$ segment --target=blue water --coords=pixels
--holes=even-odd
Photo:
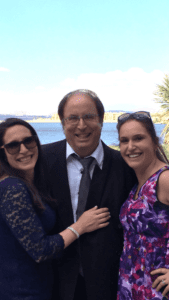
[[[59,123],[31,123],[31,124],[35,129],[36,130],[41,142],[41,144],[44,144],[53,142],[61,140],[65,138],[62,128],[61,124]],[[118,136],[116,128],[116,123],[104,123],[101,135],[101,139],[103,140],[105,144],[109,145],[113,144],[117,145],[118,143]],[[165,124],[155,124],[156,132],[159,137],[162,131],[165,126]]]

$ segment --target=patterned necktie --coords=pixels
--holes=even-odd
[[[81,158],[74,154],[73,157],[77,159],[81,163],[83,167],[83,171],[80,183],[79,191],[78,204],[76,215],[78,221],[78,218],[82,215],[85,210],[85,208],[87,200],[90,184],[91,180],[89,170],[91,164],[94,160],[96,158],[91,157],[85,158]]]

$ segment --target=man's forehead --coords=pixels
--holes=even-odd
[[[77,115],[82,116],[88,114],[98,114],[97,107],[95,101],[89,96],[85,94],[79,93],[76,94],[71,96],[67,101],[64,107],[64,112],[63,110],[64,116],[65,117],[67,117],[69,115]]]
[[[76,93],[70,96],[67,101],[72,100],[70,99],[74,99],[78,100],[79,98],[79,100],[82,99],[87,101],[88,100],[93,101],[92,97],[90,95],[83,93],[77,92],[79,93]]]
[[[73,95],[68,99],[66,105],[65,103],[65,107],[68,106],[69,108],[76,107],[84,106],[85,107],[91,107],[96,108],[96,105],[94,100],[89,96],[84,94],[79,93],[74,95]]]

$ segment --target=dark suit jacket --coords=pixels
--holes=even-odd
[[[88,300],[116,300],[119,260],[123,244],[123,233],[119,218],[120,207],[128,196],[129,192],[137,180],[133,172],[126,164],[123,160],[119,152],[110,148],[103,143],[104,151],[104,159],[102,171],[96,164],[91,183],[86,207],[86,211],[98,204],[98,207],[108,207],[111,214],[110,224],[105,228],[89,233],[85,234],[80,237],[81,253],[81,257],[86,285]],[[44,162],[46,166],[47,179],[51,194],[53,198],[57,199],[58,209],[58,220],[53,233],[60,232],[73,223],[73,217],[67,171],[66,160],[66,140],[42,146]],[[79,259],[78,242],[77,240],[65,249],[63,258],[57,266],[58,276],[55,280],[55,284],[54,288],[57,294],[53,298],[53,300],[72,300],[79,270]]]

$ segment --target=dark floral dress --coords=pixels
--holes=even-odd
[[[156,279],[150,276],[150,272],[155,269],[163,267],[169,268],[169,206],[162,203],[157,199],[156,189],[159,176],[165,170],[169,169],[169,166],[165,166],[159,170],[149,178],[141,188],[138,195],[138,197],[135,201],[134,197],[137,187],[136,185],[130,193],[128,198],[121,208],[120,216],[120,220],[123,226],[124,232],[124,243],[123,252],[120,260],[120,264],[118,288],[117,300],[144,300],[151,299],[156,300],[167,299],[162,296],[161,291],[159,292],[152,288],[152,282]]]

